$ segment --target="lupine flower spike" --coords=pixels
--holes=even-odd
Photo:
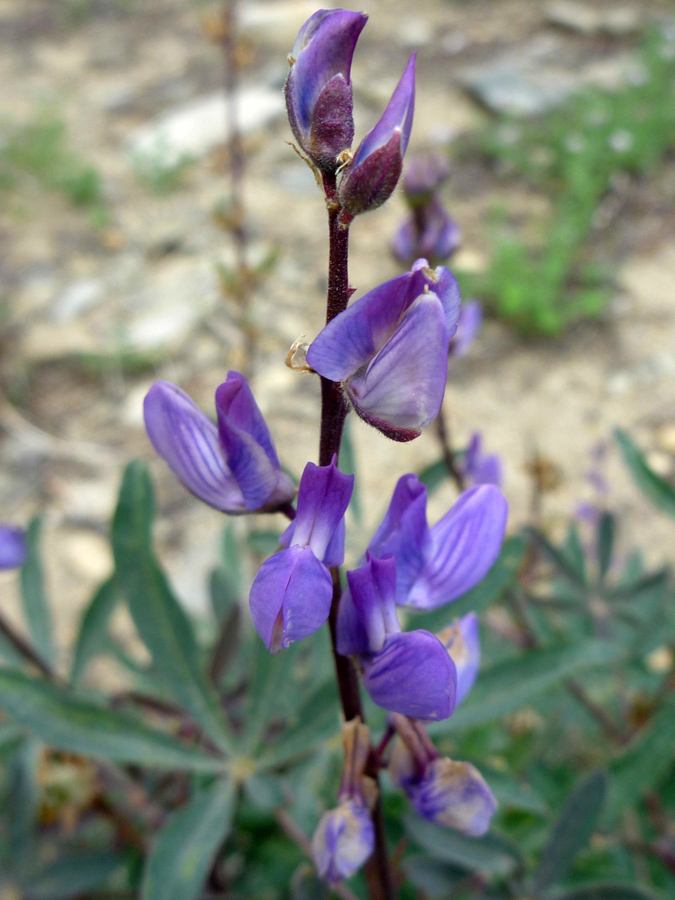
[[[401,175],[403,158],[407,148],[412,127],[414,108],[415,76],[415,54],[413,54],[380,120],[361,142],[345,171],[338,190],[339,200],[351,216],[372,210],[382,205],[392,194]]]
[[[337,627],[337,648],[341,655],[357,655],[363,672],[364,684],[374,702],[387,710],[426,720],[446,719],[454,709],[457,690],[457,673],[454,661],[443,642],[426,630],[402,632],[397,616],[395,603],[396,583],[396,559],[390,555],[377,560],[368,554],[365,566],[347,573],[348,588],[340,600]]]
[[[257,574],[250,591],[250,610],[255,627],[266,645],[274,653],[313,633],[327,620],[331,605],[333,586],[328,566],[341,565],[344,553],[344,515],[352,495],[354,476],[340,473],[334,459],[330,466],[321,467],[309,462],[305,468],[299,486],[296,518],[280,539],[283,549],[264,562]]]
[[[27,553],[26,539],[24,530],[7,524],[0,524],[0,570],[5,569],[20,568],[24,563]]]
[[[374,830],[364,791],[370,787],[364,773],[370,749],[369,728],[356,719],[343,725],[344,760],[338,807],[327,812],[322,816],[312,840],[312,854],[319,874],[331,883],[335,883],[354,874],[368,859],[373,851],[375,839]]]
[[[392,753],[389,765],[389,772],[392,782],[404,790],[419,815],[437,824],[453,828],[469,836],[479,837],[486,833],[497,806],[497,801],[483,777],[472,764],[442,758],[429,738],[422,723],[395,714],[390,717],[399,737]]]
[[[396,604],[421,609],[433,609],[458,598],[481,580],[497,559],[504,536],[508,507],[500,488],[493,485],[479,485],[464,491],[450,510],[431,529],[426,522],[426,489],[412,473],[399,478],[388,511],[368,546],[371,554],[379,557],[392,552],[397,560]]]
[[[217,426],[200,410],[187,394],[175,385],[161,381],[154,384],[144,400],[144,414],[146,430],[155,449],[189,491],[208,504],[226,513],[237,514],[255,511],[274,511],[288,503],[295,496],[295,488],[291,480],[281,469],[269,430],[244,377],[230,370],[225,382],[218,387],[216,394]]]
[[[466,480],[472,484],[493,484],[499,486],[502,482],[502,465],[500,457],[495,454],[486,454],[483,450],[481,433],[475,432],[472,436],[465,452],[462,467]]]
[[[317,167],[328,172],[334,172],[339,164],[336,158],[352,144],[354,134],[352,89],[350,73],[352,59],[357,40],[367,20],[366,14],[341,9],[316,11],[300,30],[290,58],[291,66],[285,89],[286,104],[291,127],[299,145]]]
[[[319,374],[341,384],[359,416],[389,437],[398,441],[408,441],[418,436],[421,428],[429,423],[440,411],[446,383],[448,344],[456,329],[460,305],[459,290],[454,276],[445,268],[429,269],[426,260],[419,259],[409,272],[383,284],[369,292],[330,322],[312,343],[307,353],[307,362]]]

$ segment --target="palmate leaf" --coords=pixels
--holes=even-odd
[[[597,640],[587,640],[572,644],[558,645],[532,650],[492,666],[481,673],[467,698],[448,720],[432,724],[427,728],[430,734],[444,733],[461,728],[478,725],[509,713],[535,700],[547,691],[556,687],[566,678],[586,669],[607,665],[621,657],[623,651],[610,643]]]
[[[168,734],[148,727],[135,718],[94,704],[44,681],[14,670],[0,669],[0,707],[22,725],[46,743],[63,750],[89,756],[101,757],[121,763],[132,763],[163,768],[210,772],[223,770],[224,762],[197,749],[182,744]]]
[[[90,893],[104,884],[125,862],[124,854],[101,851],[63,857],[48,865],[21,884],[27,900],[66,900]]]
[[[483,838],[469,837],[451,829],[434,824],[418,816],[408,815],[404,821],[405,830],[411,839],[437,861],[457,867],[467,872],[506,877],[522,869],[523,861],[520,851],[515,844],[491,832]]]
[[[577,540],[574,536],[575,532],[570,532],[571,539],[565,549],[560,549],[556,547],[538,530],[534,528],[527,528],[526,531],[531,537],[537,546],[553,565],[557,573],[562,577],[578,592],[583,592],[586,586],[585,574],[583,568],[583,556],[579,559]]]
[[[154,556],[151,544],[151,531],[154,502],[152,487],[147,469],[141,461],[135,461],[127,465],[112,526],[112,539],[117,581],[128,603],[132,618],[141,638],[149,649],[156,667],[163,677],[176,701],[183,706],[225,752],[232,752],[232,743],[216,693],[206,680],[201,668],[198,649],[191,622],[174,595]]]
[[[71,680],[74,685],[80,681],[88,664],[93,658],[104,650],[108,623],[120,599],[119,589],[114,579],[110,578],[99,587],[83,614],[74,653],[71,675]]]
[[[582,886],[556,896],[556,900],[662,900],[661,896],[638,886],[625,883],[603,882],[598,882]]]
[[[643,453],[626,432],[617,428],[614,433],[623,458],[636,484],[648,500],[655,506],[675,518],[675,488],[654,472],[648,464]]]
[[[584,781],[570,796],[554,826],[550,839],[544,850],[534,877],[534,892],[537,896],[550,886],[555,884],[565,877],[579,852],[586,846],[594,831],[600,813],[607,789],[607,776],[602,772],[596,772]]]
[[[621,813],[639,800],[644,793],[657,784],[673,764],[673,748],[675,744],[675,696],[671,695],[647,727],[610,765],[611,782],[605,819],[612,825]]]
[[[270,745],[269,749],[261,754],[256,761],[256,770],[261,771],[277,768],[311,752],[315,744],[337,733],[339,727],[338,700],[336,686],[332,681],[320,687],[308,697],[297,712],[297,723],[282,734],[280,738]]]
[[[26,534],[27,548],[27,555],[20,574],[21,594],[23,610],[31,639],[38,654],[49,666],[53,666],[55,659],[55,651],[51,615],[44,587],[44,577],[40,551],[41,529],[41,518],[34,518],[30,523]]]
[[[220,779],[200,791],[183,807],[172,815],[158,836],[146,862],[141,892],[141,900],[194,900],[200,893],[218,849],[228,836],[235,811],[236,791],[231,781]]]

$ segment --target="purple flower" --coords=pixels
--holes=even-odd
[[[426,720],[440,720],[450,716],[455,706],[457,675],[455,665],[446,647],[437,637],[424,629],[402,633],[396,611],[396,559],[390,555],[378,560],[367,554],[366,565],[347,574],[348,587],[340,601],[337,626],[337,649],[341,655],[358,655],[365,686],[374,702],[387,710]]]
[[[27,547],[25,533],[23,529],[6,524],[0,524],[0,570],[15,568],[20,568],[24,563],[27,553]]]
[[[502,544],[508,511],[507,502],[499,488],[493,485],[479,485],[466,490],[447,513],[430,529],[426,520],[426,489],[412,473],[399,479],[387,513],[369,545],[370,553],[379,557],[392,552],[397,560],[396,604],[422,609],[432,609],[458,598],[481,580],[496,560]]]
[[[413,53],[381,119],[362,140],[344,174],[340,184],[338,194],[341,203],[352,216],[377,208],[387,200],[397,185],[402,169],[402,163],[408,144],[413,121],[415,81],[414,75],[415,57]]]
[[[279,541],[284,548],[264,562],[254,580],[250,594],[250,610],[255,627],[268,648],[274,653],[315,632],[327,620],[331,604],[333,587],[328,565],[340,565],[344,547],[344,515],[352,495],[354,476],[340,473],[334,459],[330,466],[321,467],[309,462],[305,468],[299,486],[296,517]]]
[[[475,300],[471,300],[462,305],[459,316],[458,324],[456,332],[450,343],[450,354],[455,357],[461,357],[465,356],[478,334],[482,325],[483,314],[481,304]]]
[[[296,492],[290,477],[282,472],[269,430],[244,377],[230,370],[226,381],[216,390],[217,427],[180,388],[167,382],[155,382],[144,400],[144,416],[147,433],[155,449],[189,491],[208,504],[224,512],[237,514],[259,510],[272,511],[289,502]]]
[[[482,449],[482,435],[475,431],[464,454],[463,469],[466,479],[475,485],[480,484],[492,484],[500,487],[502,480],[502,464],[499,456],[495,454],[485,454]]]
[[[453,828],[467,835],[478,837],[486,833],[498,803],[483,777],[472,764],[442,758],[431,742],[422,724],[399,716],[391,716],[399,736],[399,740],[393,750],[389,765],[389,772],[392,782],[404,790],[419,815],[437,824]]]
[[[337,156],[351,146],[354,136],[352,87],[350,77],[351,63],[357,40],[367,20],[366,14],[341,9],[316,11],[300,29],[290,58],[291,66],[285,88],[285,95],[289,121],[295,137],[301,147],[318,167],[326,171],[334,171],[338,168]]]
[[[335,883],[354,874],[367,860],[373,852],[375,837],[373,823],[363,794],[362,781],[370,750],[369,729],[357,719],[346,724],[343,728],[344,758],[342,780],[339,795],[339,806],[325,813],[322,817],[312,840],[312,854],[319,874],[331,883]]]
[[[440,411],[446,382],[448,343],[455,330],[460,306],[459,290],[454,276],[444,266],[430,271],[425,260],[418,260],[409,272],[387,282],[372,290],[331,321],[312,343],[307,353],[307,363],[323,377],[340,383],[359,416],[395,441],[407,441],[419,436],[421,427],[429,423]]]
[[[418,257],[425,257],[433,263],[445,260],[459,248],[461,241],[461,234],[458,225],[446,212],[438,199],[434,197],[428,205],[420,207],[406,219],[394,236],[391,246],[393,254],[401,263],[408,265]]]
[[[437,636],[454,662],[457,675],[457,690],[456,705],[462,702],[475,682],[480,665],[480,645],[478,619],[475,613],[470,612],[442,631]]]

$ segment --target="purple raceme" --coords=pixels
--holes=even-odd
[[[483,452],[482,443],[482,435],[476,431],[471,438],[462,462],[462,471],[467,482],[474,485],[485,484],[501,485],[503,476],[501,458],[496,454],[487,454]]]
[[[371,131],[364,137],[344,171],[338,192],[339,201],[351,217],[378,208],[391,196],[401,175],[403,160],[409,141],[414,113],[415,75],[415,54],[413,53],[383,115]]]
[[[341,596],[337,624],[337,648],[340,655],[357,655],[363,675],[364,684],[374,702],[387,710],[430,721],[444,719],[451,715],[455,705],[457,690],[457,670],[446,644],[426,630],[402,632],[396,610],[396,559],[391,555],[378,559],[367,554],[366,565],[347,573],[348,587]],[[455,641],[454,634],[448,638],[450,645]]]
[[[288,504],[295,494],[295,488],[290,478],[282,471],[269,430],[244,377],[230,370],[225,382],[216,389],[217,425],[212,422],[179,387],[164,381],[156,382],[145,397],[144,414],[146,430],[152,444],[186,488],[209,505],[229,514],[239,514],[255,511],[274,511]]]
[[[323,814],[312,840],[312,853],[319,875],[333,884],[352,875],[366,862],[373,852],[375,840],[374,827],[364,793],[364,773],[370,750],[369,729],[357,719],[343,725],[344,758],[342,778],[338,799],[339,806]]]
[[[421,428],[433,420],[441,408],[446,382],[449,341],[456,329],[461,299],[456,280],[446,267],[430,270],[425,259],[414,264],[410,272],[386,282],[363,296],[330,322],[312,343],[307,353],[307,363],[323,377],[340,383],[358,415],[390,438],[399,441],[407,441],[419,436]]]
[[[404,790],[419,815],[437,824],[453,828],[469,836],[479,837],[486,833],[497,806],[496,798],[482,776],[474,766],[465,762],[458,762],[440,756],[427,734],[422,723],[393,714],[391,720],[400,738],[393,750],[389,764],[389,772],[392,782]]]
[[[298,144],[316,166],[327,172],[335,172],[339,164],[337,157],[351,146],[354,134],[352,89],[350,72],[353,55],[358,38],[367,20],[366,14],[342,9],[320,10],[313,14],[300,30],[290,58],[291,66],[285,88],[286,105],[290,124]]]
[[[368,546],[371,555],[381,557],[391,552],[396,558],[396,604],[421,609],[433,609],[458,598],[481,580],[492,566],[500,552],[505,530],[508,509],[506,500],[499,488],[493,485],[479,485],[464,491],[448,512],[431,528],[427,525],[426,514],[427,491],[413,473],[399,478],[386,515]]]
[[[0,570],[6,569],[19,568],[23,565],[27,555],[27,547],[25,531],[23,529],[7,524],[0,524]]]
[[[333,586],[328,566],[341,565],[344,554],[344,517],[353,489],[354,476],[340,473],[334,459],[330,466],[322,467],[307,462],[299,485],[296,517],[280,539],[283,549],[264,562],[254,580],[250,594],[250,610],[255,627],[268,649],[274,653],[317,631],[328,618],[331,605]]]
[[[426,257],[434,265],[445,261],[460,247],[461,233],[458,225],[445,210],[439,190],[449,173],[447,161],[439,152],[417,155],[409,160],[404,179],[404,195],[411,212],[394,236],[391,246],[392,252],[399,262],[407,266],[418,257]]]

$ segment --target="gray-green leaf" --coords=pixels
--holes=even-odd
[[[626,432],[617,428],[614,433],[623,458],[636,484],[651,503],[669,515],[675,518],[675,488],[655,473],[647,463],[644,455]]]
[[[50,666],[54,665],[55,653],[51,615],[44,587],[44,578],[40,552],[41,528],[41,518],[33,518],[27,530],[27,555],[20,574],[22,606],[29,632],[38,655]]]

